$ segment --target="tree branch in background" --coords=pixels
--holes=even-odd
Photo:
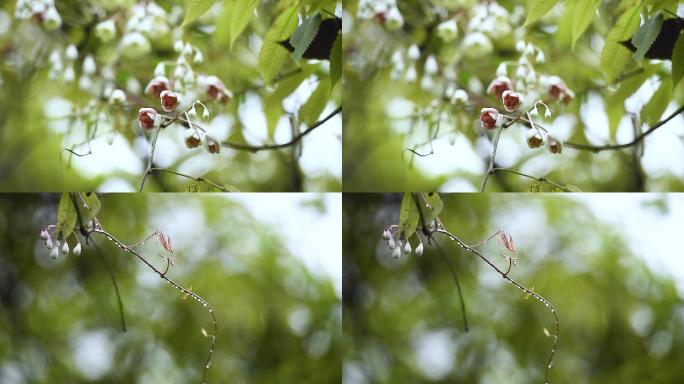
[[[157,140],[162,127],[156,128],[152,138],[150,152],[148,156],[147,162],[146,169],[141,179],[139,187],[138,192],[142,192],[147,178],[150,175],[155,151],[156,145]]]
[[[517,171],[509,169],[497,167],[492,169],[491,173],[493,174],[499,172],[505,172],[514,174],[531,179],[535,180],[542,183],[547,183],[565,192],[574,192],[573,190],[565,186],[551,180],[545,177],[537,177]]]
[[[505,272],[499,268],[484,255],[473,246],[469,246],[459,238],[448,231],[440,224],[435,229],[430,232],[430,238],[435,233],[443,234],[448,237],[451,241],[455,241],[460,247],[468,252],[476,255],[499,274],[506,280],[517,288],[541,302],[551,311],[555,319],[555,334],[553,334],[554,341],[545,369],[545,383],[549,383],[549,377],[550,369],[553,364],[553,359],[558,346],[560,330],[560,322],[555,307],[546,299],[532,290],[525,287],[509,276],[510,269],[513,262],[511,258],[508,258],[509,264],[509,269]],[[512,242],[509,246],[505,241],[503,245],[510,250],[512,247]],[[544,329],[545,333],[548,333],[545,327]],[[479,244],[482,245],[487,243],[485,242]],[[498,231],[497,235],[502,232]]]
[[[563,146],[580,150],[585,150],[597,153],[606,150],[616,150],[628,148],[637,145],[649,135],[664,125],[678,115],[684,112],[684,106],[681,106],[674,112],[664,119],[658,122],[647,130],[635,137],[632,141],[621,144],[610,144],[595,146],[594,145],[571,142],[565,142]],[[536,122],[535,125],[539,125]]]
[[[157,167],[153,167],[149,169],[148,173],[151,174],[155,172],[164,172],[187,178],[201,183],[205,183],[212,187],[217,189],[222,192],[236,192],[235,190],[218,184],[204,177],[195,177],[176,171],[169,169]]]
[[[493,173],[495,167],[495,163],[496,153],[498,147],[498,143],[504,127],[499,127],[495,135],[493,146],[489,162],[488,170],[483,180],[481,187],[481,192],[484,192],[489,178]]]
[[[284,143],[276,144],[251,145],[225,141],[220,144],[224,147],[239,150],[244,150],[252,152],[257,152],[265,150],[274,150],[286,148],[292,146],[297,143],[307,135],[317,128],[321,126],[337,114],[341,112],[342,107],[340,106],[322,119],[318,121],[308,128],[295,136],[289,141]]]
[[[213,329],[213,333],[211,336],[211,343],[207,358],[204,365],[203,376],[203,384],[206,384],[206,376],[208,368],[211,366],[212,358],[215,347],[217,334],[217,320],[212,306],[204,299],[192,291],[181,286],[177,283],[166,276],[168,270],[169,262],[167,257],[167,269],[163,272],[158,269],[131,246],[124,244],[110,233],[104,230],[98,222],[90,233],[96,233],[105,236],[108,240],[113,242],[120,250],[134,255],[150,269],[159,275],[159,277],[184,294],[191,297],[203,305],[208,311],[211,317]],[[162,235],[160,241],[163,247],[168,251],[170,247]],[[156,232],[157,236],[160,233]]]

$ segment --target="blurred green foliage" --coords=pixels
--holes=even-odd
[[[457,273],[465,300],[469,331],[465,332],[457,291],[448,267],[434,245],[426,245],[424,256],[406,255],[395,261],[381,236],[384,226],[398,223],[401,195],[346,194],[343,201],[343,226],[344,383],[528,383],[543,382],[544,369],[552,344],[543,329],[553,333],[554,318],[545,306],[504,281],[499,275],[473,254],[467,253],[443,236],[435,237]],[[555,307],[560,318],[560,344],[551,370],[550,383],[675,383],[684,380],[680,365],[684,350],[684,302],[677,292],[673,281],[654,274],[629,248],[621,230],[605,223],[578,200],[552,195],[492,195],[455,194],[443,195],[444,211],[440,216],[446,228],[468,243],[473,244],[485,239],[500,228],[513,236],[520,259],[510,274],[512,278],[549,300]],[[494,240],[483,248],[490,259],[505,270],[507,263],[499,256],[501,249]],[[667,215],[667,201],[654,200]],[[677,239],[668,239],[675,249]]]
[[[200,304],[169,286],[131,254],[121,252],[101,235],[91,236],[95,243],[84,247],[80,257],[61,255],[57,261],[50,260],[47,250],[38,235],[42,227],[55,221],[59,195],[0,195],[0,350],[0,383],[69,383],[92,382],[181,383],[199,382],[210,342],[202,330],[212,333],[208,312]],[[289,254],[278,229],[259,223],[239,204],[224,196],[151,194],[147,195],[103,195],[99,218],[104,228],[128,244],[140,241],[157,228],[169,234],[176,253],[176,263],[166,276],[206,299],[213,306],[218,322],[217,346],[208,373],[208,383],[338,382],[341,374],[341,306],[331,281],[310,274],[298,259]],[[107,259],[118,279],[128,331],[122,332],[115,293],[103,259]],[[150,239],[141,249],[144,256],[163,271],[164,264],[157,255],[162,249]]]

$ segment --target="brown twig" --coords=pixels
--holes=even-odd
[[[549,179],[545,177],[537,177],[517,171],[509,169],[497,167],[492,170],[492,173],[501,172],[505,172],[514,174],[531,179],[544,183],[544,182],[564,191],[565,192],[574,192],[567,187],[560,184]]]
[[[211,343],[208,355],[204,366],[203,375],[203,384],[206,384],[206,377],[207,371],[211,364],[211,361],[215,347],[217,332],[217,320],[212,306],[204,299],[190,290],[183,287],[166,276],[166,272],[168,271],[168,261],[167,264],[167,270],[163,272],[158,269],[153,265],[144,257],[132,247],[123,243],[110,233],[106,231],[99,225],[90,232],[106,236],[108,240],[113,242],[120,250],[134,255],[162,279],[178,290],[193,298],[203,305],[207,309],[211,316],[214,334],[211,337]]]
[[[264,150],[274,150],[286,148],[292,146],[300,141],[308,134],[325,123],[340,112],[343,108],[340,106],[326,116],[295,136],[288,142],[277,144],[270,144],[256,145],[256,146],[245,144],[226,141],[220,144],[224,147],[239,150],[246,150],[252,152],[256,152]]]
[[[530,289],[525,287],[507,275],[510,270],[510,260],[509,263],[509,271],[504,272],[500,269],[483,254],[473,247],[469,246],[459,238],[445,229],[437,228],[430,233],[438,233],[447,236],[450,240],[454,241],[462,248],[467,251],[476,255],[505,279],[520,290],[533,297],[545,305],[552,313],[555,319],[555,325],[556,331],[554,335],[554,342],[548,359],[546,364],[545,373],[545,383],[548,383],[549,379],[550,368],[552,367],[554,357],[558,346],[560,330],[560,322],[555,307],[546,299]]]
[[[664,119],[658,122],[647,130],[636,136],[631,141],[620,144],[610,144],[595,146],[594,145],[571,142],[565,142],[563,146],[580,150],[585,150],[597,153],[606,150],[616,150],[628,148],[637,145],[649,135],[664,125],[678,115],[684,112],[684,106],[681,107]]]
[[[204,177],[200,176],[201,177],[196,177],[189,175],[173,170],[164,168],[156,167],[152,167],[149,171],[150,173],[159,172],[165,172],[190,179],[199,182],[204,182],[212,187],[217,189],[222,192],[235,192],[234,190],[227,188],[216,183]]]

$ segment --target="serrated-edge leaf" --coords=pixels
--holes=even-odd
[[[193,22],[199,18],[205,13],[215,4],[216,0],[190,0],[186,1],[186,5],[187,3],[185,16],[181,28],[182,28]]]
[[[299,110],[298,113],[299,120],[309,127],[316,123],[319,117],[327,105],[329,93],[329,79],[325,78],[320,80],[316,88],[312,93],[309,98]]]
[[[222,18],[222,22],[228,23],[227,27],[229,40],[229,49],[232,50],[234,43],[250,22],[255,9],[259,3],[259,0],[224,0],[223,5],[224,8]]]
[[[400,213],[399,228],[400,238],[405,239],[409,238],[415,231],[417,227],[420,218],[420,214],[416,205],[413,195],[410,193],[404,193],[400,209]]]
[[[259,54],[258,66],[259,70],[262,74],[265,83],[269,83],[277,74],[286,61],[289,56],[289,52],[283,47],[278,44],[278,42],[288,38],[293,31],[297,28],[298,21],[297,6],[293,6],[281,13],[274,23],[267,32],[264,38],[264,41]]]
[[[639,29],[634,36],[632,40],[633,45],[637,48],[633,55],[634,59],[638,62],[642,60],[647,52],[655,41],[660,31],[664,20],[662,14],[658,13],[657,15],[648,19]]]
[[[77,219],[77,213],[69,193],[62,193],[59,204],[57,219],[56,230],[59,239],[65,239],[70,236],[75,227]]]
[[[684,75],[684,34],[681,34],[677,40],[673,51],[672,60],[672,67],[673,89],[676,87]]]
[[[614,27],[609,31],[600,59],[600,67],[606,78],[610,83],[614,80],[622,69],[627,63],[632,53],[618,42],[628,39],[639,27],[639,10],[642,5],[637,5],[627,10],[618,20]]]
[[[670,78],[663,79],[660,86],[649,101],[643,108],[640,113],[642,120],[650,126],[652,126],[656,124],[665,111],[670,101],[672,90],[672,83]]]
[[[527,17],[524,23],[523,28],[530,25],[538,20],[551,10],[560,0],[528,0],[527,5]]]
[[[302,58],[302,56],[309,47],[317,34],[318,33],[322,18],[319,12],[314,15],[306,19],[305,19],[292,35],[290,39],[290,44],[295,48],[291,55],[292,60],[296,62]]]
[[[596,12],[600,4],[600,0],[571,0],[574,4],[573,8],[574,12],[572,16],[573,17],[572,38],[572,48],[574,48],[577,41],[592,22]]]
[[[332,90],[341,78],[342,74],[342,38],[340,33],[336,38],[331,50],[330,61],[330,89]]]

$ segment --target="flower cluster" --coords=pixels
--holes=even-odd
[[[59,29],[62,24],[62,19],[54,4],[54,0],[17,0],[15,11],[15,16],[17,19],[32,20],[40,25],[48,31],[53,31]]]
[[[387,227],[383,230],[382,236],[389,248],[393,250],[392,253],[393,258],[398,259],[403,253],[409,255],[412,251],[412,247],[408,239],[402,238],[399,234],[398,225],[394,224]],[[415,248],[415,254],[418,256],[422,256],[423,252],[423,243],[421,238],[417,235],[419,243]]]
[[[529,43],[519,42],[516,48],[522,55],[516,63],[505,62],[500,64],[497,70],[497,76],[489,85],[487,89],[488,94],[501,101],[506,112],[516,112],[516,115],[508,115],[501,113],[496,108],[483,108],[479,117],[483,128],[490,130],[501,128],[506,120],[510,122],[521,120],[527,123],[529,129],[526,133],[526,141],[529,148],[537,148],[544,144],[549,152],[557,154],[562,152],[563,145],[561,140],[550,133],[547,129],[535,124],[532,118],[538,118],[538,104],[545,108],[545,118],[549,118],[551,114],[550,108],[543,100],[567,103],[574,99],[574,94],[558,76],[551,76],[544,74],[538,75],[533,66],[532,62],[543,63],[545,59],[542,51],[537,47]],[[524,112],[518,112],[523,103],[532,106]],[[512,78],[508,76],[509,66],[515,66]]]
[[[60,241],[57,235],[55,225],[49,225],[41,230],[40,237],[45,243],[47,249],[50,250],[50,257],[53,259],[57,259],[60,253],[64,255],[68,255],[70,251],[69,245],[66,239]],[[77,241],[77,243],[70,252],[75,256],[79,256],[81,252],[81,246],[80,239],[74,235]]]
[[[153,1],[150,1],[137,4],[130,8],[128,15],[124,33],[119,43],[119,48],[124,57],[131,59],[141,58],[150,52],[152,47],[150,42],[159,41],[168,35],[170,31],[169,21],[170,19],[166,11]],[[101,35],[96,33],[98,37],[104,41],[109,41],[117,34],[113,24],[103,24],[100,28]]]
[[[515,62],[502,62],[497,69],[497,78],[492,82],[488,88],[488,93],[500,98],[503,91],[509,89],[514,89],[522,93],[530,94],[535,99],[543,99],[548,102],[553,101],[567,103],[571,102],[574,98],[574,92],[568,88],[560,77],[537,72],[534,67],[534,64],[543,64],[545,61],[545,56],[542,50],[538,47],[520,40],[516,45],[516,49],[520,54],[519,59]]]
[[[492,53],[494,49],[494,42],[502,40],[512,32],[512,24],[519,18],[517,14],[522,10],[516,7],[516,15],[512,15],[507,9],[501,6],[495,1],[477,4],[471,8],[469,20],[467,28],[468,32],[465,36],[461,46],[464,56],[470,59],[478,59],[486,56]]]
[[[196,148],[204,143],[204,148],[211,153],[219,153],[221,148],[220,140],[214,137],[203,129],[192,123],[189,119],[197,117],[195,105],[200,105],[203,109],[202,118],[209,117],[208,109],[197,97],[198,93],[204,100],[226,103],[233,97],[232,93],[218,77],[212,75],[196,74],[190,63],[199,64],[203,62],[203,54],[198,48],[179,40],[173,46],[179,57],[173,62],[161,62],[157,64],[154,73],[155,77],[150,80],[145,88],[145,94],[159,98],[162,109],[166,112],[177,112],[175,117],[164,116],[160,114],[153,108],[140,108],[138,119],[140,127],[147,130],[160,127],[163,121],[169,121],[177,119],[179,115],[185,115],[185,120],[188,126],[183,135],[186,148]],[[183,104],[183,99],[196,100],[190,104]],[[171,67],[170,78],[166,76],[167,67]]]
[[[162,62],[158,63],[154,71],[155,78],[151,79],[145,88],[145,93],[154,97],[160,97],[163,91],[172,89],[180,94],[197,94],[202,95],[207,100],[225,103],[231,100],[233,96],[231,91],[227,89],[221,80],[217,76],[202,74],[196,74],[191,64],[201,64],[204,60],[202,52],[196,47],[188,43],[179,40],[174,43],[174,49],[178,54],[177,60],[170,62]],[[167,67],[170,67],[170,79],[167,75]]]

